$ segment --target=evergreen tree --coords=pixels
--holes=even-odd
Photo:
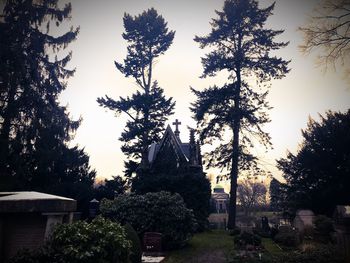
[[[200,91],[192,90],[197,97],[191,109],[198,123],[201,141],[211,143],[216,140],[221,141],[221,145],[209,154],[209,165],[225,168],[230,171],[231,184],[228,226],[232,230],[235,226],[237,181],[239,170],[248,169],[256,162],[256,158],[249,151],[256,139],[265,145],[269,145],[269,135],[262,130],[262,125],[270,120],[266,111],[269,107],[266,101],[267,92],[265,88],[271,79],[284,77],[289,70],[287,66],[288,62],[282,59],[271,55],[270,51],[285,47],[288,43],[274,41],[275,37],[281,34],[283,30],[273,30],[263,28],[267,19],[271,14],[274,8],[274,4],[265,8],[259,9],[257,0],[226,0],[222,11],[216,11],[218,18],[211,20],[212,30],[207,36],[201,37],[196,36],[195,41],[199,43],[201,48],[210,47],[211,51],[202,59],[204,70],[202,77],[213,76],[224,70],[229,74],[228,78],[229,82],[221,87],[216,86]],[[224,142],[224,136],[231,133],[230,140]]]
[[[123,153],[127,155],[129,161],[125,163],[126,170],[125,174],[130,176],[142,160],[144,167],[148,167],[148,146],[153,142],[160,141],[160,134],[165,130],[164,126],[168,116],[172,114],[175,104],[170,97],[168,100],[164,95],[163,89],[159,87],[157,81],[152,81],[152,73],[155,60],[167,50],[172,43],[175,31],[168,31],[167,24],[162,16],[158,15],[157,11],[152,8],[135,17],[125,13],[123,20],[125,31],[122,37],[128,42],[127,55],[123,63],[114,62],[117,68],[125,77],[132,77],[136,82],[140,90],[128,97],[124,98],[120,97],[117,101],[107,96],[103,98],[96,99],[100,105],[116,112],[117,114],[124,113],[128,115],[129,119],[126,124],[126,128],[121,135],[120,140],[124,143],[122,147]]]
[[[286,185],[277,180],[278,179],[273,178],[270,183],[269,191],[270,195],[270,207],[272,211],[282,211],[284,208],[285,210],[286,194]]]
[[[0,153],[0,162],[1,190],[37,190],[52,193],[63,194],[67,193],[69,187],[73,189],[70,196],[75,197],[78,185],[83,184],[85,189],[91,189],[95,174],[89,167],[89,158],[82,149],[68,147],[68,143],[73,137],[75,132],[79,126],[81,120],[74,121],[69,118],[66,107],[59,105],[58,97],[66,87],[68,78],[74,74],[74,70],[67,68],[67,63],[71,60],[72,52],[64,55],[60,52],[66,48],[68,44],[76,39],[80,28],[72,28],[61,36],[54,36],[49,33],[53,22],[57,27],[65,20],[70,18],[71,4],[66,4],[62,9],[58,7],[57,0],[45,0],[41,1],[27,0],[7,0],[5,5],[0,23]],[[67,188],[61,186],[66,184]]]
[[[288,206],[295,209],[304,208],[312,209],[316,213],[327,214],[331,216],[334,211],[336,205],[342,205],[349,204],[350,198],[348,191],[350,184],[350,110],[344,113],[328,111],[325,116],[321,116],[320,122],[310,119],[307,127],[302,134],[304,138],[299,150],[296,154],[288,153],[287,158],[282,158],[278,161],[279,169],[281,169],[287,182],[287,193]]]

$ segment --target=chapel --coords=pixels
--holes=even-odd
[[[189,138],[189,142],[182,142],[180,138],[180,133],[178,127],[181,123],[177,120],[172,124],[176,127],[174,132],[171,128],[170,125],[168,125],[162,138],[160,142],[151,144],[148,150],[148,159],[150,167],[159,170],[157,171],[164,169],[168,171],[175,171],[179,169],[188,169],[202,170],[202,162],[199,141],[195,142],[194,130],[190,128]]]

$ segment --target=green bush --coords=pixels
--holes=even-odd
[[[167,192],[159,192],[155,193],[148,193],[144,195],[128,194],[130,195],[121,195],[113,200],[102,200],[100,207],[100,211],[104,216],[122,223],[123,224],[130,223],[141,238],[145,232],[160,232],[163,236],[162,243],[164,248],[174,248],[184,245],[192,236],[196,227],[196,222],[192,210],[186,208],[185,204],[182,198],[179,194],[172,195]]]
[[[317,239],[319,241],[326,243],[330,241],[331,241],[331,233],[334,232],[334,229],[332,220],[326,216],[322,215],[319,215],[315,217],[313,222],[315,227],[315,239]]]
[[[183,198],[187,208],[192,209],[198,225],[197,231],[203,231],[209,227],[208,219],[210,207],[211,189],[210,182],[204,173],[200,171],[184,170],[181,169],[174,174],[166,174],[148,171],[134,178],[132,184],[132,191],[138,194],[145,194],[149,192],[156,192],[165,191],[173,193],[178,193]]]
[[[257,246],[261,245],[261,238],[258,236],[252,233],[246,232],[241,233],[241,234],[234,237],[234,243],[236,247],[241,248],[247,246],[245,245],[250,245]]]
[[[229,235],[232,236],[236,236],[240,234],[241,233],[241,229],[238,227],[233,228],[235,229],[230,230]]]
[[[126,239],[126,234],[122,226],[109,220],[98,217],[90,223],[83,221],[79,221],[72,224],[62,224],[56,226],[50,238],[44,247],[37,251],[31,253],[25,252],[18,254],[12,261],[12,263],[42,263],[46,262],[55,263],[61,263],[66,262],[73,263],[128,263],[130,250],[131,246],[131,242]]]
[[[289,247],[295,247],[299,245],[300,243],[300,237],[298,231],[289,227],[280,227],[279,232],[275,235],[274,240],[276,242],[280,244],[281,245]]]
[[[140,240],[136,232],[132,226],[128,223],[124,226],[126,233],[127,239],[131,241],[132,246],[131,247],[130,259],[131,263],[141,263],[142,253],[142,248]]]

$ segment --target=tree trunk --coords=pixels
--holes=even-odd
[[[237,78],[235,94],[234,103],[235,101],[234,110],[233,135],[232,165],[230,176],[230,194],[229,207],[228,222],[228,226],[227,224],[228,229],[234,229],[236,225],[236,211],[237,189],[238,170],[239,152],[239,140],[240,122],[241,118],[240,109],[240,99],[241,79],[240,72],[238,69],[237,74]]]

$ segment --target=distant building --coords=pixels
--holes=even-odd
[[[225,193],[224,188],[220,185],[216,185],[213,190],[212,196],[211,199],[211,212],[209,216],[209,222],[213,228],[220,228],[225,229],[227,224],[228,216],[228,214],[229,194]]]
[[[0,263],[4,262],[16,254],[20,249],[27,249],[31,250],[40,247],[51,233],[53,225],[60,223],[71,223],[73,216],[73,212],[76,211],[76,201],[68,198],[36,192],[0,192]]]

